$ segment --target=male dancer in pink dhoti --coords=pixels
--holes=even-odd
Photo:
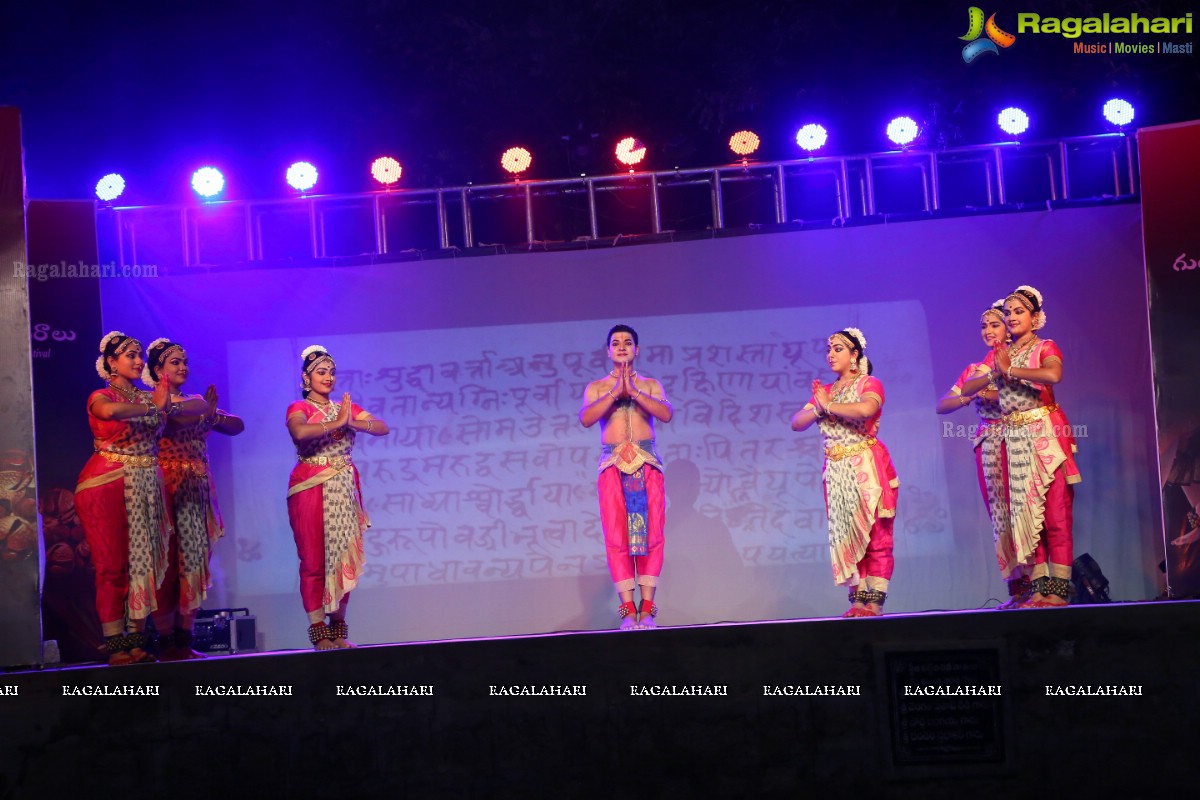
[[[654,420],[669,423],[674,413],[660,382],[637,374],[633,365],[638,352],[638,334],[628,325],[615,325],[605,341],[613,368],[609,374],[586,387],[579,419],[586,428],[600,421],[602,450],[597,487],[609,570],[621,603],[618,611],[622,630],[654,628],[658,610],[653,601],[663,563],[665,510],[663,465],[655,449]],[[633,603],[635,586],[641,589],[640,608]]]

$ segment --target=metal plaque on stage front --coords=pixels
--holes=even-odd
[[[998,650],[992,649],[963,649],[959,650],[886,652],[883,658],[888,701],[890,746],[893,768],[981,765],[1003,765],[1006,761],[1004,688],[1001,684]]]

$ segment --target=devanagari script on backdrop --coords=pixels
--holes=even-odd
[[[604,550],[594,494],[599,429],[584,430],[577,418],[585,386],[611,367],[601,347],[609,321],[593,321],[468,329],[320,336],[338,362],[337,400],[343,392],[393,428],[384,439],[359,436],[355,452],[373,525],[366,537],[364,588],[604,574]],[[918,303],[899,303],[680,316],[632,320],[643,336],[637,368],[661,381],[676,410],[673,422],[658,427],[658,448],[666,464],[669,497],[673,464],[686,461],[698,468],[700,513],[727,526],[745,565],[828,561],[827,538],[821,486],[822,444],[818,432],[791,432],[790,417],[809,398],[812,379],[830,380],[823,334],[854,322],[881,330],[923,330],[925,323]],[[283,413],[306,339],[229,343],[229,362],[248,367],[234,372],[233,394],[246,397],[265,384],[277,399],[250,408],[234,482],[239,535],[239,575],[264,590],[290,591],[295,583],[293,544],[277,532],[288,527],[283,503],[269,503],[294,456],[283,430]],[[923,389],[932,383],[929,351],[892,342],[867,351],[877,358],[888,395],[882,436],[896,454],[928,448],[930,421]],[[917,553],[950,547],[945,486],[940,461],[909,489],[917,497],[900,524],[919,536]]]

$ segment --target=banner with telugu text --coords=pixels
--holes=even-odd
[[[95,606],[95,575],[88,544],[74,507],[74,487],[81,468],[93,450],[85,409],[86,396],[103,385],[92,367],[100,337],[100,287],[93,268],[97,261],[95,211],[92,201],[31,201],[28,206],[28,261],[26,267],[29,289],[30,321],[26,335],[30,343],[34,384],[34,413],[37,423],[36,453],[45,567],[42,613],[46,639],[57,641],[64,662],[96,661],[102,642]]]
[[[42,662],[41,623],[39,612],[40,551],[37,506],[37,485],[34,473],[31,355],[29,341],[29,302],[27,281],[20,267],[26,258],[24,176],[20,113],[17,108],[0,108],[0,267],[0,339],[4,344],[0,349],[0,616],[3,620],[3,633],[0,637],[0,666],[26,666]]]
[[[1140,159],[1144,244],[1149,286],[1151,342],[1153,347],[1156,406],[1165,533],[1165,561],[1169,591],[1173,597],[1200,597],[1200,406],[1196,401],[1200,388],[1200,290],[1200,201],[1200,121],[1144,129],[1137,133]]]

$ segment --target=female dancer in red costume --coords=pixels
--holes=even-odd
[[[1001,409],[996,385],[989,383],[974,394],[965,393],[962,386],[976,376],[988,374],[988,366],[981,362],[970,364],[962,373],[954,385],[938,402],[935,410],[940,414],[949,414],[975,402],[979,423],[973,441],[979,486],[992,523],[997,561],[1002,577],[1007,583],[1009,599],[997,608],[1004,610],[1018,607],[1030,598],[1032,591],[1027,567],[1017,562],[1011,533],[1007,500],[1007,471]],[[989,349],[1011,341],[1004,320],[1004,300],[999,300],[981,315],[981,336]]]
[[[977,391],[990,381],[998,386],[1003,416],[1010,526],[1016,563],[1031,568],[1033,595],[1022,608],[1065,606],[1068,602],[1073,558],[1072,525],[1073,486],[1081,480],[1074,457],[1077,446],[1064,412],[1056,404],[1053,387],[1062,380],[1062,352],[1052,340],[1043,340],[1036,334],[1047,322],[1041,294],[1031,286],[1020,286],[1005,299],[1006,323],[1013,340],[1010,346],[997,344],[984,362],[988,372],[965,383],[963,392]]]
[[[349,596],[363,570],[364,558],[363,532],[371,525],[362,501],[359,473],[352,462],[351,453],[357,432],[381,437],[388,433],[388,425],[352,403],[348,392],[338,404],[330,399],[336,383],[336,364],[323,346],[315,345],[303,350],[301,374],[304,400],[292,403],[287,410],[287,426],[297,450],[298,462],[290,475],[287,506],[300,560],[300,590],[303,604],[309,618],[308,637],[317,651],[352,647],[345,618]]]
[[[141,343],[117,330],[102,338],[96,370],[109,387],[91,393],[87,405],[88,419],[94,438],[95,453],[84,466],[76,485],[75,504],[90,548],[96,572],[96,602],[110,666],[156,660],[145,650],[144,620],[156,609],[156,592],[166,575],[172,528],[169,509],[157,456],[158,440],[169,413],[197,413],[196,404],[172,404],[165,383],[152,393],[136,390],[131,382],[140,376],[143,366]]]
[[[191,649],[194,616],[212,583],[209,569],[212,545],[225,533],[208,464],[207,435],[211,431],[233,436],[245,430],[240,418],[218,409],[215,387],[209,386],[204,396],[183,394],[182,387],[188,376],[188,358],[183,346],[161,337],[150,344],[142,377],[144,384],[156,389],[162,381],[168,386],[172,403],[204,404],[202,413],[182,414],[171,417],[159,444],[159,458],[172,508],[175,534],[169,553],[170,566],[158,594],[158,609],[153,616],[159,637],[159,658],[165,662],[203,657]]]
[[[826,386],[814,379],[812,399],[792,417],[792,429],[800,432],[817,423],[825,439],[824,489],[829,523],[829,540],[835,583],[850,587],[850,606],[843,617],[880,616],[893,571],[893,529],[899,482],[886,447],[877,437],[885,394],[880,380],[870,377],[872,366],[864,354],[867,341],[859,329],[848,328],[829,336],[827,360],[838,379]]]

